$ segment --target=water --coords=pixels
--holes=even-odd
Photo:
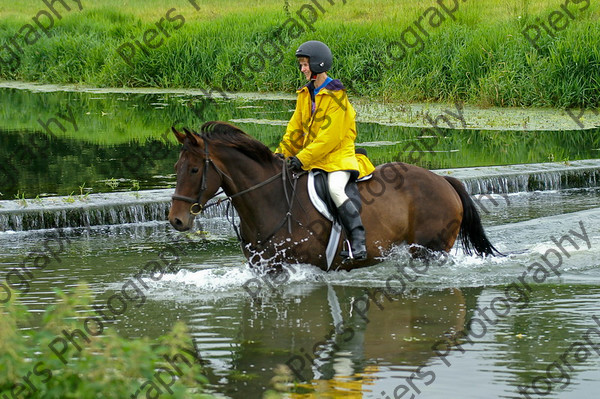
[[[169,211],[171,196],[174,190],[135,190],[137,191],[96,194],[82,194],[69,196],[5,201],[0,201],[0,231],[12,230],[17,231],[52,228],[83,227],[99,225],[109,225],[129,223],[141,223],[149,221],[166,220]]]
[[[31,198],[49,196],[169,188],[175,183],[173,166],[177,159],[179,146],[170,132],[170,127],[174,125],[198,129],[201,124],[210,120],[233,121],[248,133],[275,150],[283,134],[285,122],[292,116],[294,100],[271,99],[266,95],[258,95],[265,99],[237,98],[227,101],[182,94],[160,93],[156,94],[54,92],[31,92],[24,90],[0,89],[0,199]],[[375,164],[398,160],[434,169],[534,163],[554,161],[561,162],[598,158],[600,147],[599,129],[579,131],[501,131],[409,128],[363,121],[372,120],[371,116],[358,114],[358,143],[369,150],[369,156]]]
[[[406,272],[413,282],[391,279],[402,265],[411,267],[405,248],[400,248],[379,266],[347,272],[323,272],[311,266],[290,266],[287,281],[273,281],[249,271],[227,221],[218,216],[200,221],[198,227],[208,234],[179,235],[164,221],[63,230],[62,251],[55,230],[0,233],[0,260],[4,273],[24,260],[29,253],[43,251],[44,239],[61,257],[26,282],[13,277],[12,282],[30,290],[22,299],[37,316],[55,299],[54,288],[67,289],[84,279],[96,294],[98,304],[103,304],[171,244],[181,254],[175,269],[155,280],[146,274],[145,303],[133,300],[114,326],[122,335],[159,337],[178,319],[187,323],[207,365],[213,389],[233,398],[260,397],[276,374],[277,364],[289,364],[304,382],[296,390],[322,392],[324,396],[391,397],[405,386],[423,397],[443,398],[450,388],[456,397],[516,397],[516,386],[530,383],[594,325],[592,316],[599,314],[600,284],[600,212],[597,189],[562,192],[536,192],[509,195],[510,204],[489,202],[483,216],[489,238],[507,257],[482,260],[454,250],[445,264],[413,265],[424,273]],[[487,324],[485,334],[476,322],[478,307],[489,307],[493,298],[505,296],[505,287],[518,280],[527,267],[540,260],[565,233],[572,237],[579,249],[562,240],[568,256],[563,254],[558,277],[553,274],[541,283],[533,283],[530,273],[526,280],[533,289],[521,298],[516,290],[508,313]],[[549,397],[587,397],[599,387],[591,370],[599,370],[600,356],[593,353],[586,362],[575,364],[565,391],[554,387]],[[470,327],[476,335],[441,357],[431,347]],[[406,380],[418,369],[427,374],[423,379],[413,379],[415,390]],[[558,263],[556,257],[548,256],[552,264]]]
[[[83,227],[110,224],[137,223],[167,219],[173,189],[137,190],[98,194],[82,193],[59,197],[11,200],[0,201],[0,231],[12,230],[17,231],[48,228]],[[600,161],[595,160],[571,161],[567,164],[554,163],[550,164],[528,164],[486,167],[433,170],[440,175],[451,175],[461,180],[482,212],[489,213],[489,206],[506,208],[514,212],[519,210],[519,203],[522,197],[512,195],[534,191],[546,196],[553,195],[556,209],[562,209],[562,201],[572,201],[572,194],[576,193],[583,198],[590,198],[593,205],[600,172]],[[224,203],[209,208],[204,216],[225,216],[229,206]]]
[[[581,172],[574,183],[564,184],[563,175],[552,170],[543,172],[550,177],[543,186],[515,185],[510,190],[501,179],[488,183],[483,175],[470,182],[489,239],[506,257],[479,259],[453,249],[448,258],[429,264],[410,260],[405,248],[399,248],[380,265],[352,271],[326,273],[307,265],[293,265],[277,281],[248,269],[230,225],[218,211],[197,221],[195,233],[178,234],[164,219],[165,207],[152,211],[150,204],[167,203],[177,146],[161,139],[167,121],[178,119],[196,124],[200,120],[262,117],[277,120],[287,118],[291,102],[234,101],[200,107],[198,100],[182,95],[103,95],[47,93],[34,96],[11,90],[0,96],[6,103],[1,126],[2,154],[46,135],[35,127],[37,115],[24,117],[12,103],[40,110],[39,118],[49,118],[67,103],[78,116],[78,131],[56,131],[56,137],[49,136],[46,157],[24,159],[15,186],[1,185],[5,200],[25,191],[29,210],[37,209],[40,201],[57,201],[56,207],[86,206],[87,218],[57,231],[51,223],[35,225],[33,230],[0,232],[0,282],[8,281],[23,292],[22,298],[33,314],[32,325],[39,323],[42,311],[56,300],[54,289],[70,289],[82,280],[88,282],[99,305],[104,305],[142,270],[138,284],[144,295],[130,301],[113,326],[125,337],[159,337],[180,319],[187,324],[204,360],[212,390],[233,398],[259,398],[268,390],[284,389],[272,382],[294,377],[299,384],[286,387],[288,397],[443,398],[520,397],[519,388],[535,383],[531,397],[568,398],[594,397],[600,386],[597,376],[600,365],[600,350],[569,352],[596,323],[593,317],[600,316],[600,190],[594,173]],[[551,152],[557,160],[594,159],[597,132],[512,132],[505,136],[496,132],[455,132],[438,141],[438,149],[449,151],[421,158],[421,164],[447,168],[547,161]],[[418,140],[420,131],[361,124],[369,142]],[[243,125],[267,143],[280,135],[282,126],[255,123]],[[123,166],[124,159],[143,153],[144,165],[136,176]],[[377,157],[392,159],[399,147],[381,144],[368,149]],[[174,266],[162,275],[144,271],[162,256]],[[53,253],[46,268],[33,268],[31,254]],[[572,366],[552,370],[547,384],[543,378],[549,366],[562,357]],[[7,273],[24,263],[32,273],[30,277]],[[44,198],[44,194],[64,194],[66,199]],[[589,335],[594,344],[600,343],[600,336]],[[288,364],[291,376],[279,366]],[[88,218],[99,212],[95,222]],[[474,171],[453,171],[467,175]]]

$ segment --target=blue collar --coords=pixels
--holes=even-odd
[[[317,88],[315,88],[314,93],[316,96],[318,93],[318,92],[333,80],[331,77],[327,77],[323,84],[321,85]]]

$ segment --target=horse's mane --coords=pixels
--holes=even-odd
[[[239,128],[226,122],[215,121],[211,121],[203,124],[201,128],[201,132],[200,137],[207,140],[208,142],[222,145],[233,148],[241,152],[247,156],[261,163],[270,162],[273,160],[273,153],[269,148],[243,131]]]

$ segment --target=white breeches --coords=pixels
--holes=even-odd
[[[344,171],[336,171],[328,173],[328,186],[330,194],[334,203],[335,203],[336,207],[340,207],[345,201],[349,199],[345,192],[345,188],[351,175],[350,172]]]

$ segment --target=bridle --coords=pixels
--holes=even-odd
[[[249,188],[236,193],[230,196],[217,200],[217,202],[204,206],[200,204],[201,198],[207,187],[207,173],[211,165],[212,165],[221,178],[226,178],[232,181],[231,177],[224,172],[214,163],[210,157],[208,146],[208,142],[206,138],[204,138],[204,164],[202,172],[202,176],[200,189],[196,199],[194,198],[182,195],[176,193],[172,195],[172,200],[178,200],[187,202],[192,204],[190,207],[190,213],[195,216],[201,213],[212,206],[217,205],[224,201],[229,201],[234,198],[252,191],[272,182],[282,176],[283,171],[273,176],[268,179]],[[220,194],[224,191],[221,190],[215,194],[215,196]],[[197,206],[197,210],[193,209]]]
[[[207,172],[211,164],[215,167],[215,169],[221,176],[221,177],[225,176],[229,177],[217,167],[211,159],[209,155],[208,144],[206,140],[204,140],[204,153],[205,157],[200,190],[196,199],[191,197],[181,195],[176,193],[172,195],[172,200],[178,200],[187,202],[192,204],[190,207],[190,213],[195,216],[201,213],[205,208],[200,204],[202,196],[207,187]],[[198,210],[194,212],[194,207],[198,206]]]
[[[201,213],[212,206],[218,205],[225,201],[230,202],[225,215],[228,215],[229,206],[233,198],[240,196],[266,185],[276,180],[281,177],[283,182],[284,189],[289,208],[282,220],[273,231],[272,233],[268,234],[266,238],[258,242],[258,247],[262,247],[267,242],[287,223],[289,232],[291,235],[291,211],[295,197],[297,177],[305,172],[295,175],[293,179],[288,176],[291,173],[285,163],[282,171],[262,182],[229,196],[219,199],[215,202],[205,206],[200,205],[201,198],[207,187],[207,173],[212,164],[216,172],[220,175],[222,179],[226,178],[232,181],[234,180],[224,172],[214,163],[210,157],[208,146],[208,141],[204,137],[204,163],[200,190],[196,198],[194,198],[174,193],[171,199],[183,201],[193,204],[190,207],[190,213],[195,216]],[[236,227],[232,217],[231,222],[238,238],[242,243],[246,242],[242,237],[237,225]],[[287,185],[289,180],[293,181],[291,196],[287,190]],[[222,188],[215,196],[223,193]],[[197,206],[197,210],[193,209]]]

